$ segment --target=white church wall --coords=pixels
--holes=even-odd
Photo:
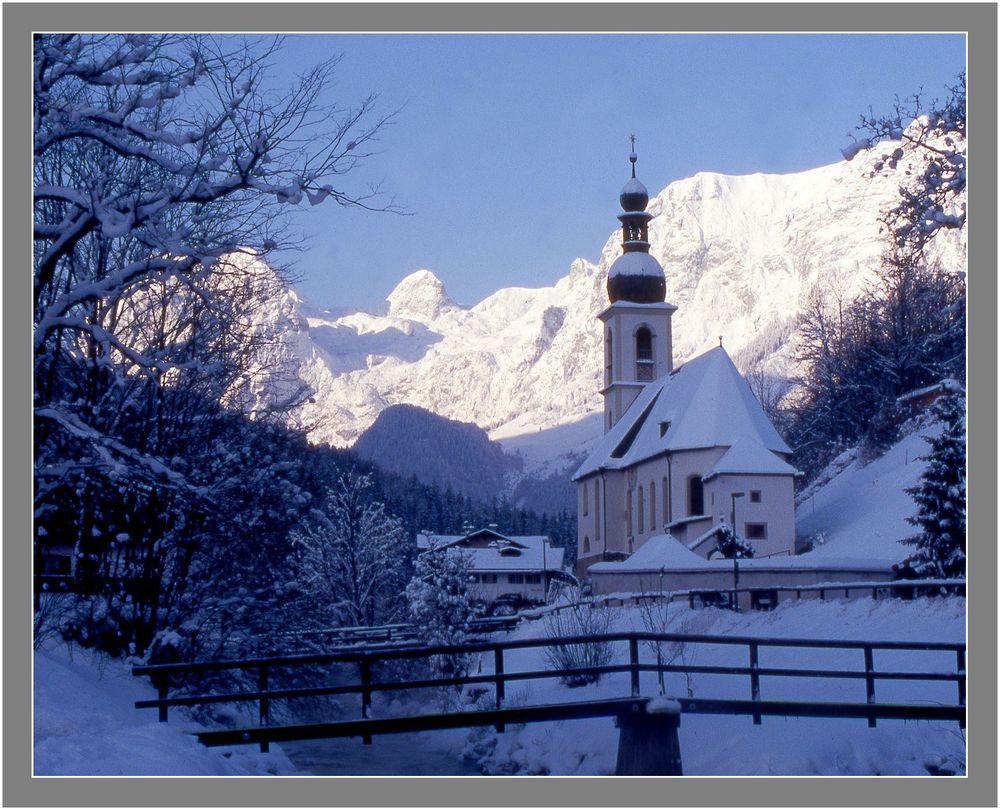
[[[669,304],[636,304],[625,302],[615,302],[600,316],[604,324],[605,358],[604,387],[608,389],[605,393],[605,430],[618,421],[640,391],[642,384],[658,379],[672,370],[672,341],[671,318],[674,307]],[[640,380],[637,370],[636,343],[636,333],[643,326],[649,328],[652,334],[652,362],[644,379]],[[608,337],[611,333],[610,376],[608,372]]]
[[[719,475],[705,483],[706,507],[717,520],[721,518],[730,521],[733,509],[732,494],[741,492],[745,494],[735,500],[735,516],[737,533],[751,542],[758,557],[785,553],[794,555],[795,535],[794,506],[794,480],[792,475],[741,475]],[[765,538],[752,538],[746,524],[765,525]],[[760,500],[756,502],[751,498],[754,492],[759,493]]]

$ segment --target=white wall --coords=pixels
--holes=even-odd
[[[669,304],[651,305],[637,305],[624,302],[618,302],[611,305],[600,316],[604,324],[602,337],[605,349],[602,377],[605,406],[604,426],[605,432],[620,419],[623,413],[634,400],[644,385],[669,373],[673,369],[671,318],[675,307]],[[653,363],[650,379],[639,381],[637,374],[635,332],[642,326],[648,327],[652,333]],[[609,330],[612,336],[611,366],[611,380],[607,375],[608,360],[607,337]]]
[[[636,550],[653,535],[663,533],[667,524],[688,517],[688,478],[706,474],[729,448],[713,448],[674,452],[668,457],[664,455],[636,465],[631,480],[627,471],[606,471],[600,489],[606,496],[595,506],[594,481],[601,481],[601,475],[592,476],[578,484],[578,575],[585,575],[587,567],[600,559],[604,550],[628,554]],[[715,476],[703,485],[705,519],[672,529],[670,533],[687,544],[717,523],[720,517],[729,520],[732,492],[746,492],[745,496],[736,500],[736,516],[739,532],[744,535],[746,522],[767,524],[767,538],[752,541],[758,556],[795,551],[794,476],[746,475]],[[628,534],[627,516],[630,479],[632,483],[632,534]],[[643,519],[641,532],[638,517],[638,488],[641,484],[643,488]],[[655,491],[655,521],[650,520],[649,488],[653,483]],[[668,478],[669,514],[663,498],[663,477]],[[706,557],[715,547],[710,541],[696,551]],[[750,503],[750,493],[753,489],[761,492],[761,503]],[[588,487],[587,515],[584,517],[583,486]],[[589,539],[590,553],[584,553],[584,538]],[[608,535],[606,547],[603,535],[606,526]]]

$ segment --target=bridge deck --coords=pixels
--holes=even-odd
[[[651,697],[634,697],[460,712],[441,713],[389,718],[278,726],[268,726],[198,732],[197,739],[206,746],[216,746],[351,737],[361,737],[367,740],[377,735],[460,728],[520,724],[600,717],[617,717],[644,712]],[[878,704],[798,701],[776,701],[676,698],[681,713],[698,714],[840,718],[963,721],[965,707],[929,704]]]

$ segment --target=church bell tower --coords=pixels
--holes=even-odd
[[[607,287],[610,305],[598,316],[604,325],[605,371],[602,390],[605,406],[604,431],[610,430],[632,403],[644,385],[670,372],[673,368],[671,318],[676,306],[665,302],[666,286],[663,268],[649,252],[648,225],[653,215],[645,210],[649,200],[647,189],[635,176],[636,155],[634,136],[630,136],[632,147],[630,155],[631,177],[622,189],[619,199],[623,212],[618,218],[622,225],[622,254],[609,268]]]

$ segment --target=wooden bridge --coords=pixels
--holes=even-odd
[[[624,632],[604,635],[480,642],[430,647],[410,644],[312,654],[134,667],[132,674],[151,677],[159,698],[135,702],[137,708],[157,708],[160,721],[166,722],[170,707],[218,703],[257,704],[258,726],[198,732],[198,739],[207,746],[258,744],[264,752],[272,742],[360,736],[367,745],[375,735],[455,728],[491,726],[502,732],[506,725],[599,717],[616,717],[620,732],[617,773],[625,774],[678,774],[682,773],[677,732],[681,714],[745,715],[760,725],[764,716],[865,719],[871,728],[880,720],[954,721],[964,728],[966,716],[965,643],[767,638],[668,633]],[[629,693],[611,699],[563,702],[529,706],[507,706],[507,683],[544,679],[595,678],[615,673],[629,673]],[[491,691],[493,708],[381,718],[370,717],[373,694],[471,686]],[[627,645],[628,663],[510,671],[506,668],[513,651],[537,648],[570,648],[596,644]],[[667,700],[642,694],[641,673],[657,673],[658,687],[666,673],[714,675],[746,679],[747,697],[738,699],[683,696]],[[360,718],[307,724],[272,725],[271,702],[329,695],[360,695]],[[761,698],[761,680],[790,678],[813,679],[828,683],[852,679],[864,683],[864,700],[808,701]],[[480,670],[474,674],[404,680],[380,680],[373,675],[382,663],[433,658],[438,656],[480,656]],[[860,660],[856,668],[813,668],[760,665],[761,650],[779,649],[856,651]],[[878,681],[953,682],[956,690],[954,703],[876,701],[876,685]],[[210,694],[176,694],[175,684],[188,675],[230,670],[256,675],[256,689]],[[292,674],[322,664],[342,665],[358,674],[355,681],[305,687],[271,688],[274,673]],[[687,651],[702,647],[743,648],[746,666],[680,663],[664,659],[662,644]],[[875,654],[893,652],[948,654],[955,669],[875,669]],[[492,663],[491,671],[481,672],[483,664]]]

